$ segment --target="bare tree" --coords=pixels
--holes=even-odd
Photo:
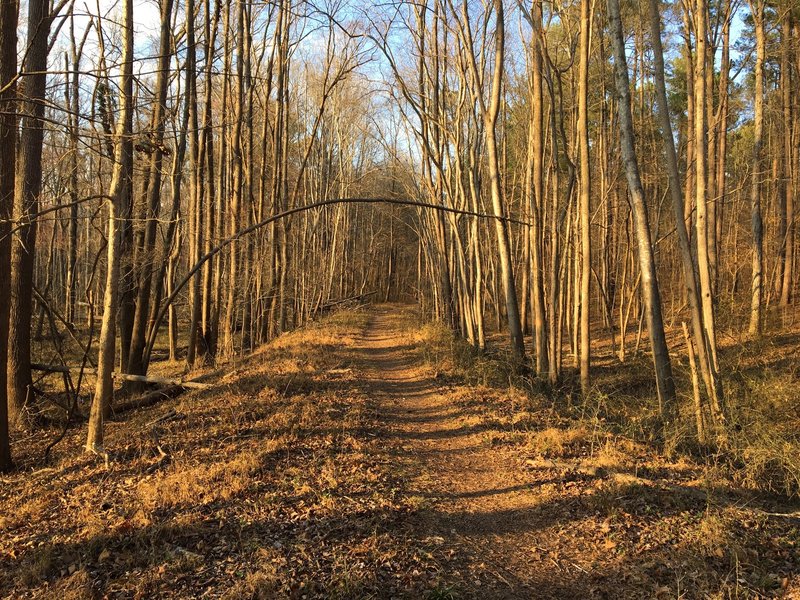
[[[670,121],[667,99],[663,53],[661,38],[661,20],[657,0],[650,0],[650,29],[653,46],[657,114],[660,126],[673,209],[684,280],[688,302],[690,307],[694,346],[697,350],[701,371],[717,422],[721,419],[722,388],[719,375],[715,363],[709,358],[716,355],[716,350],[711,348],[712,344],[716,345],[716,338],[709,338],[709,330],[704,327],[700,295],[698,288],[697,269],[694,260],[684,217],[684,202],[672,126]]]
[[[144,351],[153,282],[153,266],[156,259],[157,226],[161,202],[163,160],[165,153],[165,123],[167,116],[167,95],[170,76],[169,67],[172,55],[172,0],[164,0],[161,4],[161,18],[159,52],[155,102],[151,123],[152,131],[145,149],[151,157],[147,168],[145,187],[145,196],[142,208],[144,212],[144,229],[141,234],[141,242],[137,245],[135,262],[139,269],[139,277],[134,320],[127,369],[129,373],[143,375],[144,371]]]
[[[608,0],[607,4],[614,61],[615,82],[618,100],[622,157],[629,190],[634,219],[645,311],[653,358],[659,402],[663,419],[669,418],[675,410],[676,393],[661,311],[661,302],[646,203],[639,173],[639,167],[634,144],[633,118],[631,112],[630,87],[622,24],[618,0]]]
[[[505,51],[505,40],[504,9],[502,0],[494,0],[493,4],[495,25],[493,40],[494,44],[494,61],[488,103],[483,90],[484,78],[482,73],[478,68],[468,6],[468,2],[463,0],[459,30],[472,77],[473,91],[483,117],[492,205],[496,217],[505,217],[505,207],[500,169],[500,152],[497,142],[497,123],[502,101],[502,92]],[[506,222],[498,218],[495,223],[499,259],[512,349],[517,359],[521,360],[525,357],[524,343],[520,319],[509,236]],[[488,9],[484,18],[488,21],[490,15]]]
[[[27,47],[23,64],[23,80],[19,89],[22,100],[19,105],[21,133],[19,142],[14,207],[15,218],[25,222],[19,230],[12,245],[11,272],[11,313],[14,317],[9,321],[8,395],[10,419],[22,424],[24,407],[31,401],[34,392],[31,374],[31,326],[34,268],[36,245],[37,221],[32,216],[38,212],[39,200],[42,184],[42,149],[44,133],[43,117],[47,71],[48,37],[50,29],[49,0],[30,0],[28,4]]]
[[[797,134],[795,127],[795,113],[797,112],[792,100],[793,82],[792,59],[792,32],[795,27],[792,10],[785,10],[781,22],[780,89],[781,97],[783,156],[781,162],[781,173],[779,206],[781,222],[778,237],[780,248],[779,270],[775,286],[779,288],[780,306],[786,306],[791,302],[794,265],[795,224],[794,197],[796,190],[796,175],[793,170],[796,151],[793,142],[793,136]]]
[[[763,224],[761,212],[761,191],[764,108],[764,66],[766,47],[766,38],[764,20],[765,1],[761,0],[752,0],[751,5],[755,30],[756,49],[754,103],[753,121],[754,125],[753,154],[750,197],[751,209],[752,257],[751,296],[750,319],[748,329],[749,335],[760,336],[762,329],[763,275]]]
[[[0,143],[4,149],[0,156],[0,331],[8,331],[10,299],[10,237],[15,181],[16,111],[15,101],[16,91],[17,62],[16,58],[17,46],[17,3],[13,0],[1,0],[0,5]],[[0,368],[0,472],[9,471],[13,466],[9,441],[7,388],[6,368]],[[8,354],[8,337],[0,334],[0,365],[5,366]]]
[[[133,0],[123,0],[124,19],[122,23],[123,33],[123,50],[121,68],[121,86],[120,111],[114,143],[114,165],[108,203],[108,232],[107,267],[103,307],[103,316],[98,344],[97,378],[95,391],[90,413],[86,447],[87,452],[105,454],[103,447],[103,422],[110,408],[113,396],[113,373],[115,361],[116,331],[116,315],[119,304],[119,291],[121,255],[125,236],[121,220],[126,213],[131,200],[128,195],[133,159],[132,125],[133,105],[133,61],[134,55]]]
[[[590,0],[581,0],[579,59],[578,83],[579,81],[577,131],[580,159],[580,195],[581,263],[580,294],[580,373],[581,390],[584,396],[588,395],[590,384],[590,315],[591,301],[590,297],[591,257],[591,230],[590,197],[591,193],[588,108],[589,48],[592,23],[591,15]]]

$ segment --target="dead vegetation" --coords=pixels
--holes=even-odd
[[[404,523],[410,508],[368,431],[374,427],[374,408],[369,397],[358,391],[349,352],[368,318],[361,312],[346,312],[282,337],[241,363],[212,390],[194,392],[109,424],[109,448],[114,449],[109,469],[80,452],[80,431],[71,432],[51,466],[40,468],[37,443],[14,448],[24,469],[3,479],[0,494],[3,509],[0,554],[0,596],[9,598],[196,597],[204,590],[225,598],[322,597],[377,597],[394,588],[400,596],[418,597],[438,584],[437,563],[409,536]],[[170,458],[159,457],[158,445]]]
[[[691,398],[685,398],[671,439],[656,444],[649,435],[657,409],[645,357],[631,357],[626,365],[607,359],[596,366],[596,390],[586,402],[579,399],[576,381],[552,390],[511,373],[504,351],[479,354],[438,326],[426,326],[416,335],[420,355],[433,375],[449,387],[464,419],[483,429],[483,442],[514,461],[538,496],[532,517],[518,516],[520,530],[526,517],[536,542],[533,563],[559,569],[575,586],[553,588],[552,597],[645,598],[747,598],[800,596],[800,513],[796,504],[800,422],[797,411],[797,381],[791,369],[779,371],[761,363],[766,355],[781,363],[800,348],[800,338],[794,334],[780,353],[762,344],[725,346],[722,363],[728,368],[727,393],[731,400],[730,447],[720,451],[696,446],[693,432],[679,424],[692,423]],[[689,390],[688,374],[680,370],[681,388]],[[637,382],[642,373],[648,382]],[[464,389],[463,383],[478,384]]]
[[[82,431],[70,430],[47,466],[40,462],[46,435],[19,441],[14,450],[23,469],[1,479],[0,596],[12,598],[197,598],[460,598],[572,597],[589,598],[790,598],[800,594],[800,518],[792,501],[766,492],[781,489],[771,457],[744,463],[675,443],[668,454],[637,433],[636,411],[648,406],[647,399],[629,403],[627,427],[617,395],[597,393],[593,407],[530,385],[508,366],[502,353],[477,356],[436,326],[419,326],[412,310],[394,307],[386,318],[396,332],[379,332],[377,347],[362,336],[375,311],[343,311],[274,341],[220,376],[212,389],[194,391],[108,424],[110,467],[80,451]],[[772,373],[745,370],[757,354],[739,354],[739,373],[749,373],[751,407],[764,403]],[[775,390],[757,418],[787,418],[790,390]],[[632,366],[599,383],[619,387]],[[758,439],[755,425],[734,439]],[[778,431],[792,439],[788,420]]]

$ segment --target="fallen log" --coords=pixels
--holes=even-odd
[[[319,306],[318,311],[325,311],[330,309],[341,304],[352,302],[358,302],[378,293],[377,291],[373,291],[365,293],[356,295],[323,304]]]
[[[168,378],[162,377],[137,375],[113,372],[114,379],[126,381],[131,381],[164,385],[176,386],[188,389],[208,389],[211,385],[194,380],[188,380],[186,381],[181,378]],[[44,372],[69,374],[80,372],[80,367],[67,366],[61,365],[50,365],[38,363],[31,363],[31,369]],[[89,374],[96,374],[96,369],[92,368],[87,368],[82,371]]]
[[[176,397],[182,393],[185,389],[182,385],[171,385],[144,394],[118,402],[112,403],[112,412],[116,415],[136,409],[148,407],[154,405],[163,400]]]
[[[193,388],[200,389],[205,389],[213,386],[203,381],[219,376],[219,370],[202,375],[190,382],[185,382],[171,385],[149,392],[145,394],[129,398],[122,401],[113,403],[112,410],[116,415],[132,410],[152,406],[163,400],[176,397],[185,391],[187,383],[191,383]]]

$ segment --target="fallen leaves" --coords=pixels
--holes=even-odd
[[[436,389],[456,414],[442,422],[429,413],[430,431],[447,430],[442,442],[405,437],[392,447],[375,400],[358,370],[369,357],[354,344],[363,321],[290,335],[238,366],[219,389],[192,393],[109,424],[108,446],[117,450],[109,470],[80,453],[79,431],[70,432],[52,468],[5,477],[0,496],[4,511],[0,541],[0,595],[14,598],[106,595],[110,598],[195,598],[204,593],[228,598],[495,598],[514,588],[552,597],[663,598],[723,595],[738,586],[745,596],[789,594],[798,588],[798,530],[790,519],[770,519],[743,502],[704,493],[693,464],[675,465],[615,438],[603,437],[598,444],[592,431],[562,423],[549,427],[542,422],[544,412],[516,393],[488,387],[473,388],[449,379],[449,388]],[[456,478],[476,477],[477,470],[487,473],[473,498],[431,497],[442,471]],[[492,442],[459,448],[458,438],[471,432]],[[400,388],[392,406],[405,407],[416,397]],[[412,468],[422,472],[413,480],[404,469]],[[398,464],[398,452],[412,464]]]

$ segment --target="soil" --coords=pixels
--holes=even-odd
[[[397,307],[376,308],[360,347],[368,390],[378,399],[380,434],[396,463],[410,475],[405,493],[425,500],[415,519],[418,537],[439,536],[465,578],[454,586],[469,596],[499,598],[533,598],[704,597],[718,592],[742,598],[765,593],[800,598],[797,570],[798,548],[792,539],[800,514],[779,500],[722,490],[712,495],[703,489],[695,465],[673,464],[656,455],[639,455],[621,463],[586,460],[587,451],[579,447],[553,459],[534,457],[515,440],[513,420],[503,419],[504,399],[488,392],[483,399],[472,389],[435,377],[408,345],[407,321]],[[783,573],[763,573],[757,590],[742,573],[758,553],[777,559],[772,568]],[[764,531],[776,526],[775,541],[753,536],[741,523],[760,516]],[[793,516],[768,524],[763,514],[775,508]],[[762,550],[782,537],[789,555]],[[528,431],[543,426],[535,416],[520,429]],[[738,523],[731,530],[728,519]]]
[[[452,390],[435,379],[403,341],[407,334],[391,309],[377,309],[360,347],[365,359],[361,365],[369,391],[377,398],[380,434],[398,465],[412,475],[405,493],[426,499],[426,507],[419,512],[417,526],[422,536],[438,536],[467,560],[471,567],[480,567],[494,597],[553,597],[559,588],[566,594],[567,586],[541,585],[549,578],[542,576],[551,568],[539,569],[532,565],[532,550],[536,547],[537,514],[535,509],[542,499],[531,480],[520,470],[518,457],[504,448],[486,443],[487,431],[480,423],[476,425],[466,410],[453,402]],[[471,583],[482,583],[480,576]]]
[[[133,413],[108,424],[109,467],[80,451],[84,428],[72,428],[44,466],[40,452],[57,431],[26,435],[13,449],[21,469],[0,481],[0,596],[10,598],[463,598],[800,598],[800,518],[792,502],[719,483],[706,465],[662,456],[650,447],[553,416],[552,405],[507,387],[469,385],[444,364],[431,364],[412,307],[382,304],[333,318],[279,339],[232,368],[210,390],[194,392]]]

